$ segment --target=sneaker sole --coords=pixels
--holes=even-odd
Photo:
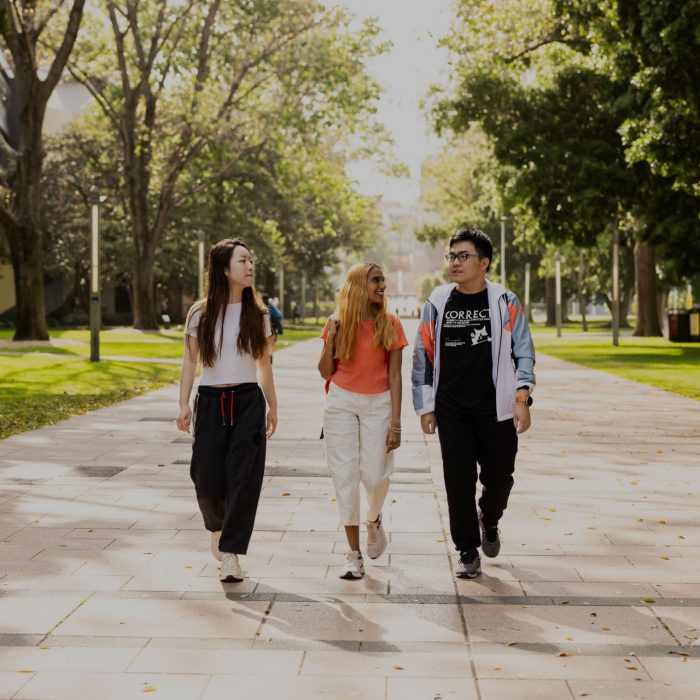
[[[472,574],[463,573],[459,574],[456,574],[456,578],[457,578],[461,580],[469,579],[473,579],[480,575],[481,574],[481,570],[479,569],[478,571]]]
[[[231,583],[236,582],[240,582],[244,579],[242,578],[237,578],[231,575],[224,578],[220,578],[220,581],[223,582]]]
[[[486,557],[491,558],[496,558],[500,552],[500,543],[495,550],[487,546],[485,547],[482,542],[482,552]]]
[[[349,572],[338,577],[344,580],[359,580],[364,577],[364,573],[360,574],[359,576],[355,576],[355,575]]]

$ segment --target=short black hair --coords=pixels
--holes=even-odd
[[[455,243],[466,241],[471,241],[480,257],[489,259],[488,272],[493,256],[493,245],[488,235],[479,229],[465,227],[458,230],[453,234],[449,242],[450,250]]]
[[[269,296],[267,293],[263,293],[262,295],[262,299],[265,304],[267,304],[269,300],[270,297]]]

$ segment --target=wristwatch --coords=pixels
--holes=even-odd
[[[529,395],[519,393],[516,399],[516,403],[520,403],[529,406],[533,405],[533,398]],[[524,386],[522,387],[518,387],[518,391],[521,389],[527,389],[529,388]]]

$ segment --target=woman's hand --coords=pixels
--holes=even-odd
[[[399,447],[401,443],[401,433],[390,430],[388,430],[386,441],[387,450],[387,454],[388,453],[395,449]]]
[[[278,420],[276,410],[269,409],[267,414],[266,423],[266,434],[268,438],[271,438],[275,432]]]
[[[340,320],[337,314],[332,314],[329,318],[329,323],[328,328],[327,339],[332,340],[336,334],[338,329]]]
[[[190,427],[192,416],[192,411],[189,405],[181,407],[176,420],[177,426],[180,431],[186,432],[190,432]]]

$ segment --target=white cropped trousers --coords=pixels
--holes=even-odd
[[[342,526],[360,526],[360,482],[365,487],[368,503],[367,520],[376,520],[380,513],[388,491],[393,464],[393,452],[386,453],[386,440],[391,418],[391,402],[390,391],[374,394],[361,394],[345,390],[331,382],[325,405],[323,421],[328,466],[334,483]]]

